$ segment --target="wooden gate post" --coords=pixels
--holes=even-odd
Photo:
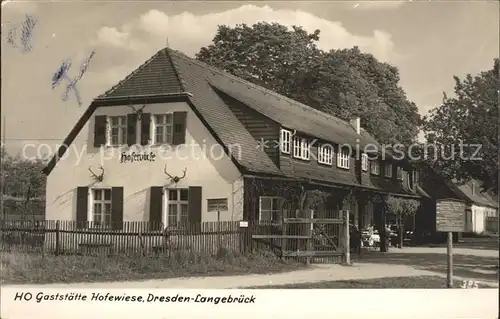
[[[60,253],[60,221],[58,220],[56,221],[55,238],[55,254],[57,257]]]
[[[350,232],[349,225],[349,210],[344,210],[344,238],[345,258],[345,262],[346,266],[351,264],[350,257],[350,235],[349,230]]]
[[[239,222],[240,242],[240,252],[244,254],[246,254],[252,251],[252,230],[253,224],[248,221],[241,221]]]

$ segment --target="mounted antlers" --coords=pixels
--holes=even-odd
[[[167,170],[167,165],[165,165],[164,170],[164,172],[170,179],[172,181],[175,183],[178,183],[181,179],[185,178],[187,170],[187,168],[186,167],[183,171],[183,175],[181,177],[177,176],[173,176],[168,173]]]
[[[134,113],[138,115],[138,120],[142,120],[141,119],[143,113],[143,109],[147,106],[145,105],[142,106],[138,109],[137,109],[133,106],[132,105],[128,105],[134,112]]]
[[[102,165],[98,167],[101,171],[102,172],[98,175],[93,172],[91,168],[91,166],[90,165],[88,169],[92,175],[93,179],[98,182],[102,182],[103,180],[104,173],[104,169],[103,169]]]

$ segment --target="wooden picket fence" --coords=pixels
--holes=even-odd
[[[0,251],[18,251],[28,253],[36,253],[62,255],[95,255],[99,256],[108,255],[126,255],[159,256],[177,251],[187,251],[198,254],[214,255],[222,248],[234,251],[240,251],[240,243],[241,237],[239,222],[226,221],[214,222],[204,222],[196,224],[187,224],[182,226],[164,228],[162,224],[149,222],[123,222],[119,227],[105,228],[89,223],[82,224],[75,221],[63,221],[46,220],[42,221],[0,221]]]

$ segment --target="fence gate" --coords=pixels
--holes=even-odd
[[[343,213],[343,218],[284,218],[281,223],[255,224],[252,228],[252,240],[260,248],[272,249],[277,255],[283,258],[291,258],[304,259],[308,262],[317,263],[334,263],[349,262],[349,235],[347,213]]]

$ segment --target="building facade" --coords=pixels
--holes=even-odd
[[[309,207],[320,215],[343,208],[351,211],[351,219],[360,227],[386,223],[384,205],[378,199],[390,196],[420,199],[415,171],[411,163],[403,159],[397,159],[362,128],[359,117],[347,122],[206,65],[172,49],[163,49],[120,82],[91,103],[44,171],[47,175],[46,216],[47,220],[74,220],[102,225],[118,225],[124,221],[154,221],[169,226],[187,222],[234,220],[279,221],[283,216],[303,209],[304,198],[320,193],[323,200],[308,203]]]

